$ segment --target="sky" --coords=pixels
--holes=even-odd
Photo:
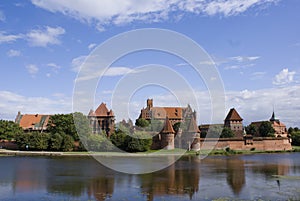
[[[151,28],[167,30],[183,35],[197,43],[213,61],[223,84],[225,97],[225,113],[212,123],[221,123],[230,108],[235,107],[244,120],[245,126],[253,121],[266,120],[270,118],[274,108],[276,117],[288,126],[300,126],[300,25],[300,0],[190,0],[186,1],[174,0],[153,0],[149,1],[131,0],[76,0],[5,0],[0,2],[0,64],[1,68],[0,91],[0,119],[14,120],[18,112],[33,114],[40,113],[45,114],[68,113],[73,112],[74,88],[78,80],[78,75],[88,58],[99,49],[99,45],[116,36],[130,31]],[[147,98],[154,98],[154,106],[178,106],[177,93],[186,99],[179,106],[190,104],[197,110],[198,124],[211,123],[212,108],[209,88],[186,60],[169,53],[153,50],[145,50],[124,55],[112,63],[97,85],[94,94],[94,104],[89,108],[96,108],[102,101],[115,112],[117,120],[128,118],[137,119],[141,108],[145,106]],[[130,100],[119,98],[128,93],[118,89],[121,85],[126,87],[129,82],[137,84],[137,79],[147,75],[165,80],[167,86],[177,82],[178,87],[163,86],[158,83],[147,85],[140,84],[137,89],[129,94]],[[180,88],[178,79],[183,79],[191,88],[193,93]],[[153,71],[157,65],[164,66],[161,71]],[[196,99],[196,106],[191,102],[190,95]],[[125,106],[128,110],[127,113],[122,110]],[[163,69],[168,69],[170,73],[165,73]],[[154,63],[154,66],[143,67]],[[113,48],[106,51],[114,51]]]

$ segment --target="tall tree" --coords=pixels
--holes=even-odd
[[[231,138],[235,136],[233,132],[230,128],[224,127],[226,128],[223,128],[220,138]]]
[[[260,136],[265,137],[274,137],[275,135],[274,136],[275,131],[270,122],[266,121],[265,121],[259,126],[259,130]]]
[[[48,129],[51,134],[59,133],[60,134],[64,134],[72,136],[75,141],[78,141],[80,136],[89,134],[91,130],[90,129],[88,120],[86,116],[85,116],[81,113],[75,112],[77,113],[69,114],[58,114],[51,116],[48,125]]]
[[[16,138],[16,135],[24,133],[21,127],[19,125],[12,121],[2,120],[0,120],[0,140],[11,140]]]
[[[255,126],[252,124],[248,125],[245,129],[247,134],[249,134],[253,135],[257,133],[257,129],[256,126]]]

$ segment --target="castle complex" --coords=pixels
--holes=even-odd
[[[253,122],[250,124],[256,127],[256,132],[252,135],[246,134],[243,125],[243,119],[235,109],[231,108],[226,117],[223,124],[202,125],[197,126],[196,111],[192,109],[190,105],[183,107],[153,107],[153,99],[148,99],[146,103],[146,107],[141,109],[138,119],[143,119],[152,122],[158,122],[163,126],[157,131],[152,131],[152,149],[165,149],[170,150],[177,148],[199,151],[204,141],[207,143],[211,143],[217,149],[222,149],[227,147],[238,150],[252,149],[269,150],[292,150],[291,141],[288,135],[286,127],[280,120],[275,118],[275,114],[274,111],[269,121],[275,131],[275,137],[261,137],[258,129],[264,121]],[[108,109],[105,103],[101,103],[95,111],[91,109],[88,114],[88,118],[92,133],[97,134],[104,133],[109,138],[114,131],[115,127],[115,117],[113,111]],[[38,131],[42,132],[46,130],[50,115],[33,114],[22,114],[19,112],[15,121],[17,123],[22,127],[24,131]],[[217,126],[221,128],[229,128],[234,134],[234,138],[201,138],[200,133],[207,133],[210,127]],[[133,128],[132,133],[137,128],[132,125]]]

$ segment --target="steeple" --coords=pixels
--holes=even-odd
[[[271,121],[276,121],[275,116],[274,109],[271,117],[270,120]]]

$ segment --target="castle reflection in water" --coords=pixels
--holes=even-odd
[[[119,199],[123,196],[134,196],[138,193],[141,199],[151,201],[161,197],[184,197],[189,200],[197,200],[197,196],[203,194],[209,187],[203,188],[211,181],[215,181],[231,189],[232,194],[238,196],[243,190],[246,184],[247,176],[252,175],[269,178],[273,175],[286,175],[290,172],[291,161],[287,160],[282,163],[259,163],[254,160],[249,161],[243,160],[239,157],[231,157],[228,159],[225,157],[209,157],[203,160],[193,156],[188,157],[184,157],[172,165],[160,171],[141,175],[134,175],[119,173],[104,167],[91,158],[35,158],[31,157],[25,158],[17,158],[15,157],[7,158],[8,163],[2,165],[3,170],[0,174],[0,185],[10,184],[14,194],[30,192],[46,193],[52,195],[62,195],[66,197],[77,198],[75,197],[101,201],[110,198]],[[125,190],[129,191],[125,194],[119,193]],[[213,192],[213,185],[211,189]]]

